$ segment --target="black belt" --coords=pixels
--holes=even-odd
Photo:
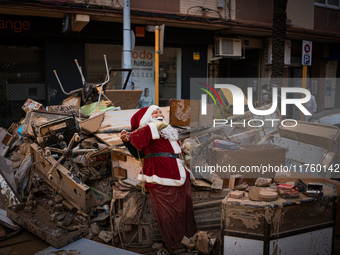
[[[183,155],[179,153],[179,154],[165,152],[161,152],[159,153],[150,153],[145,155],[144,158],[145,159],[156,157],[164,157],[177,158],[181,158],[179,159],[183,158]]]

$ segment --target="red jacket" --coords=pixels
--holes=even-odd
[[[186,170],[180,159],[167,157],[153,157],[144,160],[143,170],[144,176],[139,173],[138,179],[141,181],[145,180],[148,184],[158,184],[166,186],[182,186],[185,182],[187,175]],[[159,132],[154,123],[150,123],[142,128],[138,129],[131,133],[130,138],[130,142],[134,147],[140,151],[143,151],[144,155],[151,153],[168,152],[177,154],[182,152],[180,145],[178,141],[171,141],[160,136]]]

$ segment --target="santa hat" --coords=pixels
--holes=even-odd
[[[145,127],[149,122],[153,112],[158,109],[160,109],[160,107],[156,105],[152,105],[147,107],[142,108],[133,115],[131,119],[131,131],[133,131],[139,128]]]

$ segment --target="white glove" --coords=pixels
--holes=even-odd
[[[154,123],[156,126],[158,130],[159,131],[167,127],[168,125],[168,123],[161,121],[157,122],[154,122]]]

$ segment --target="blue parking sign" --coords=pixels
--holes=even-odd
[[[307,66],[311,65],[310,61],[311,59],[312,58],[308,55],[304,55],[303,65],[309,65]]]
[[[311,41],[307,41],[303,40],[302,49],[302,65],[310,66],[312,61],[312,43]]]

